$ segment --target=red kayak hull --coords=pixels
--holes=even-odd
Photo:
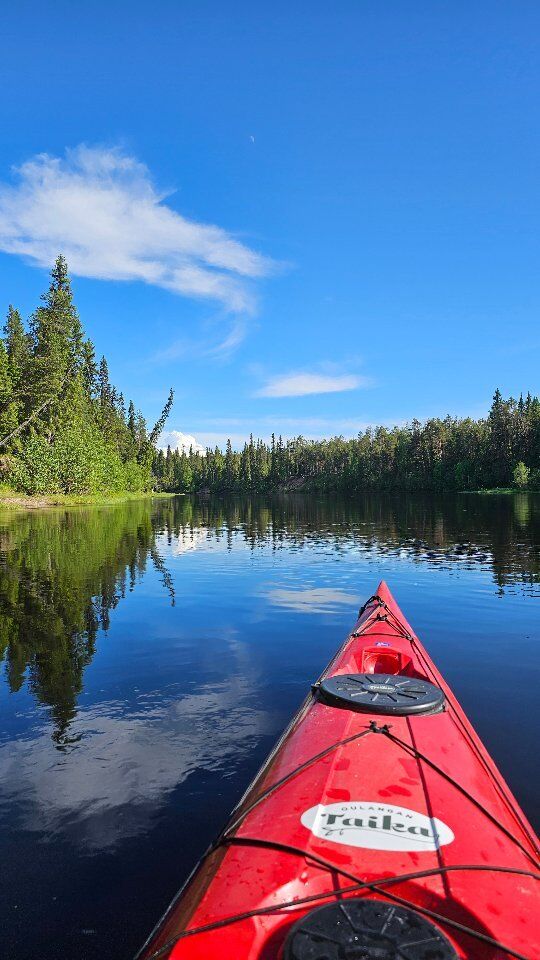
[[[286,939],[298,919],[320,905],[360,896],[404,905],[430,920],[451,944],[457,957],[478,960],[501,960],[508,957],[540,958],[540,905],[538,895],[538,843],[517,802],[453,695],[398,607],[385,583],[380,583],[376,596],[368,601],[349,637],[321,677],[321,681],[337,675],[361,674],[423,679],[444,691],[444,709],[418,715],[394,716],[341,708],[320,700],[320,687],[316,685],[231,817],[230,825],[173,903],[139,955],[142,960],[210,960],[274,960],[282,957]]]

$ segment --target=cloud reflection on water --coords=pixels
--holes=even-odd
[[[279,586],[269,588],[262,593],[271,605],[301,613],[324,613],[331,612],[341,605],[349,606],[352,611],[358,604],[358,596],[339,588],[314,587],[294,589]]]
[[[87,854],[102,851],[146,830],[174,789],[195,772],[212,771],[224,777],[231,776],[257,739],[275,727],[275,719],[253,703],[254,678],[238,673],[217,684],[204,684],[194,693],[155,693],[141,697],[130,710],[123,701],[104,701],[88,709],[81,709],[71,725],[72,748],[60,755],[51,739],[48,724],[30,731],[27,737],[4,744],[0,749],[0,778],[3,784],[2,809],[19,819],[19,828],[35,832],[50,843],[62,834]]]

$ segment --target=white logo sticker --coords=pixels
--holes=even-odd
[[[337,803],[313,806],[302,814],[300,822],[317,837],[337,843],[368,849],[403,851],[433,851],[454,841],[454,833],[443,821],[403,807],[367,801],[352,801],[348,803]]]

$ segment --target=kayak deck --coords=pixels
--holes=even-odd
[[[360,898],[411,911],[430,923],[453,952],[413,953],[409,956],[457,957],[490,960],[511,957],[534,959],[540,956],[539,904],[537,899],[538,849],[534,834],[497,768],[383,582],[362,610],[357,624],[308,697],[231,818],[228,825],[141,952],[140,958],[251,960],[303,956],[292,943],[292,929],[299,919],[325,904],[357,902]],[[348,954],[311,952],[305,957],[340,957]],[[382,953],[357,956],[394,956]]]

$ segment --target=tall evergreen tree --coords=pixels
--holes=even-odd
[[[43,305],[36,310],[31,319],[31,335],[33,343],[33,400],[38,403],[48,395],[58,396],[67,380],[76,376],[83,363],[83,331],[74,302],[65,259],[59,256],[51,273],[51,283],[48,291],[42,297]]]
[[[128,408],[128,413],[127,424],[128,430],[133,440],[135,440],[136,434],[136,413],[135,406],[133,400],[130,400]]]
[[[14,399],[13,386],[11,377],[9,357],[3,340],[0,340],[0,439],[8,434],[17,426],[18,418],[17,414],[18,406]]]
[[[23,407],[23,398],[27,397],[28,391],[28,380],[32,358],[30,338],[26,331],[19,311],[9,305],[4,330],[5,343],[9,362],[9,372],[14,394]]]
[[[96,362],[95,349],[91,340],[88,339],[83,341],[82,348],[82,372],[83,380],[88,396],[93,400],[97,394],[98,388],[98,370]]]
[[[4,480],[9,470],[9,482],[28,493],[77,493],[149,489],[152,484],[151,467],[155,449],[141,414],[128,427],[123,397],[111,384],[105,357],[97,370],[93,343],[85,338],[74,302],[65,260],[59,256],[52,271],[50,287],[32,317],[28,335],[19,313],[10,306],[4,329],[5,339],[0,341],[0,437],[2,452],[0,467]],[[161,430],[172,405],[171,396],[159,421]],[[142,447],[145,455],[139,456]]]
[[[108,364],[105,356],[102,356],[99,366],[98,379],[98,394],[101,407],[106,408],[110,407],[111,401],[112,388],[109,378]]]
[[[150,444],[154,445],[158,439],[162,431],[172,408],[174,400],[174,392],[172,388],[170,388],[169,395],[164,407],[159,417],[151,431],[149,437]]]
[[[229,438],[226,445],[225,461],[224,470],[225,475],[224,477],[227,488],[231,490],[234,485],[235,475],[235,464],[231,441]]]

